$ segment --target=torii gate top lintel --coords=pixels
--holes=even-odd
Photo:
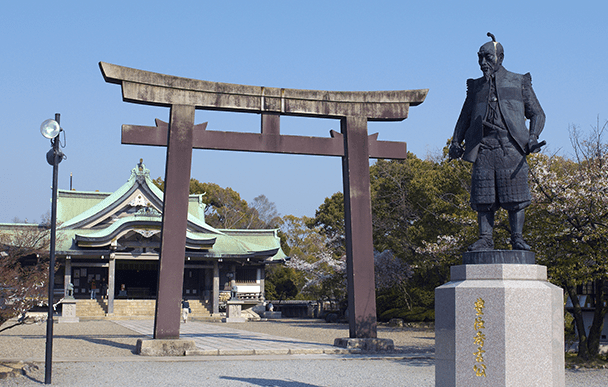
[[[273,113],[283,115],[303,116],[323,118],[364,117],[369,121],[400,121],[407,118],[409,107],[418,105],[425,100],[429,89],[382,91],[329,91],[294,89],[241,85],[192,79],[173,76],[120,66],[103,62],[98,62],[106,82],[120,84],[122,88],[124,101],[158,106],[185,105],[194,106],[199,109],[222,110],[257,113]]]

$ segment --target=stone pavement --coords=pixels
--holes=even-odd
[[[104,320],[84,320],[69,324],[56,324],[54,328],[53,384],[60,386],[120,386],[124,387],[148,385],[165,386],[195,385],[221,387],[254,386],[301,387],[341,386],[382,387],[396,386],[413,387],[434,387],[433,335],[423,331],[392,330],[380,327],[379,334],[393,339],[399,349],[393,353],[369,354],[334,354],[333,338],[348,336],[348,326],[307,320],[290,320],[235,324],[189,322],[181,327],[181,336],[195,341],[200,351],[210,350],[215,356],[196,356],[159,357],[139,356],[135,354],[136,340],[152,336],[153,320],[115,321]],[[6,368],[0,370],[0,385],[4,387],[40,386],[44,380],[45,323],[14,327],[0,334],[0,363],[7,364]],[[608,370],[581,370],[566,370],[566,387],[605,387],[608,379]],[[228,350],[244,351],[238,353],[259,354],[255,356],[228,355]],[[264,350],[279,350],[279,355]]]
[[[205,323],[192,321],[180,326],[180,338],[194,341],[197,349],[186,354],[190,356],[202,356],[225,355],[233,356],[248,355],[282,355],[305,354],[356,354],[361,352],[357,349],[346,349],[320,343],[270,335],[265,333],[251,332],[228,328],[224,324],[216,323]],[[131,330],[147,336],[152,337],[154,320],[117,320],[113,322]]]

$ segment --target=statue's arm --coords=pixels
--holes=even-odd
[[[524,99],[525,115],[530,121],[529,133],[530,137],[529,146],[533,143],[536,144],[540,134],[544,128],[545,122],[545,114],[533,90],[531,80],[531,74],[525,73],[523,81],[523,93]]]
[[[471,96],[472,78],[467,81],[467,95],[453,133],[452,140],[449,150],[449,155],[450,159],[456,159],[461,157],[464,152],[464,150],[461,144],[464,140],[466,132],[470,125],[471,117],[471,104],[472,98]]]

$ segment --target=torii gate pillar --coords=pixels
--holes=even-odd
[[[349,319],[349,333],[351,338],[376,338],[376,326],[375,279],[374,270],[371,202],[368,149],[367,120],[361,117],[346,117],[341,120],[341,131],[344,135],[345,155],[342,159],[343,167],[343,180],[345,215],[346,247],[347,264]]]
[[[186,239],[189,187],[191,172],[192,145],[195,111],[194,106],[182,105],[172,105],[170,112],[171,129],[168,133],[165,178],[165,185],[162,216],[161,246],[160,257],[167,257],[159,260],[159,273],[164,273],[158,277],[157,301],[155,308],[154,338],[179,338],[180,316],[181,307]]]
[[[172,108],[168,124],[157,119],[156,127],[122,125],[122,143],[144,145],[167,146],[167,158],[158,290],[154,334],[155,339],[179,339],[179,305],[182,290],[187,219],[187,208],[192,148],[205,149],[336,156],[342,157],[344,190],[350,338],[376,338],[376,315],[369,165],[369,158],[406,159],[406,143],[378,141],[377,134],[367,135],[367,121],[400,121],[407,118],[409,107],[422,103],[428,93],[428,89],[366,92],[343,92],[270,88],[229,84],[174,77],[100,62],[100,67],[106,82],[121,84],[124,101]],[[206,131],[206,124],[194,125],[194,110],[199,109],[244,112],[261,114],[261,133]],[[280,115],[341,119],[341,133],[331,132],[331,138],[280,135]]]

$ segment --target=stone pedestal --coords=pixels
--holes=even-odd
[[[547,282],[546,267],[533,264],[495,263],[455,266],[451,268],[451,282],[435,289],[436,342],[435,385],[443,387],[456,386],[542,386],[561,387],[565,385],[564,362],[564,341],[563,294],[562,289]]]
[[[222,322],[244,322],[247,320],[241,316],[242,304],[243,306],[244,302],[240,300],[227,300],[226,314],[226,318],[222,319]]]
[[[57,321],[60,323],[74,323],[79,322],[79,318],[76,315],[76,301],[74,298],[68,299],[70,298],[65,298],[62,302],[62,314]]]

